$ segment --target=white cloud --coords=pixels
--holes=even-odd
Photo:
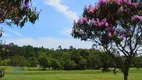
[[[2,33],[4,34],[2,36],[6,37],[10,37],[10,35],[6,33]]]
[[[23,34],[17,31],[11,30],[13,29],[5,28],[4,27],[5,31],[4,29],[5,33],[10,32],[12,34],[16,35],[17,36],[21,36],[19,37],[25,36]]]
[[[71,36],[72,29],[70,27],[69,29],[65,29],[61,31],[61,33],[67,36]]]
[[[53,7],[59,12],[66,16],[67,18],[71,20],[71,21],[79,19],[78,18],[78,17],[76,13],[76,12],[69,10],[69,6],[68,6],[61,4],[61,0],[45,0],[45,4],[49,5]]]
[[[31,45],[37,47],[41,47],[42,46],[46,48],[51,48],[49,49],[54,48],[54,49],[58,48],[59,44],[60,46],[61,44],[62,48],[69,48],[70,45],[71,47],[71,45],[76,48],[91,48],[91,47],[93,43],[91,42],[87,42],[81,41],[78,39],[63,39],[48,37],[43,37],[41,38],[36,39],[30,38],[22,38],[10,40],[5,40],[9,43],[11,43],[11,42],[15,44],[18,44],[20,46],[27,45]]]

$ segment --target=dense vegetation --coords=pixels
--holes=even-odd
[[[94,69],[98,69],[103,68],[102,72],[106,71],[110,71],[107,69],[110,67],[114,67],[114,62],[111,58],[111,57],[105,54],[105,52],[102,52],[98,50],[93,49],[95,48],[89,49],[76,49],[72,47],[74,46],[70,46],[69,49],[62,49],[62,48],[60,45],[57,50],[51,49],[40,47],[34,47],[29,45],[27,46],[23,46],[21,47],[17,45],[11,44],[11,48],[7,51],[6,52],[2,50],[0,52],[0,65],[3,66],[11,66],[28,67],[37,67],[37,65],[40,65],[41,69],[45,69],[47,68],[55,70],[77,70]],[[132,67],[138,67],[136,68],[142,67],[142,57],[136,57],[133,61]],[[121,62],[122,59],[123,61],[123,56],[119,56]]]

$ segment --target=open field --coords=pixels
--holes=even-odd
[[[114,75],[112,72],[102,73],[101,70],[80,70],[76,71],[78,70],[74,71],[26,71],[28,70],[21,71],[17,71],[15,70],[14,72],[14,68],[10,67],[9,66],[6,70],[6,74],[5,77],[0,79],[1,80],[123,80],[123,76],[121,72],[118,72],[117,75]],[[138,70],[134,68],[132,68],[130,69],[129,80],[142,80],[142,68]]]

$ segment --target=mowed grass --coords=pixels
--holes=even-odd
[[[11,67],[7,67],[6,70],[6,74],[4,78],[0,78],[0,80],[123,80],[123,73],[122,75],[121,71],[118,70],[118,71],[117,75],[115,75],[111,72],[102,73],[102,71],[100,70],[82,70],[66,71],[62,71],[64,70],[58,71],[48,71],[50,70],[44,71],[28,71],[26,70],[18,72],[12,70],[15,68]],[[138,70],[134,68],[131,68],[130,71],[129,76],[129,80],[142,80],[142,68]]]

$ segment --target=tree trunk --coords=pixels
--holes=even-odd
[[[123,70],[124,80],[128,80],[128,76],[129,72],[128,74],[129,70],[129,67],[128,67]]]
[[[124,74],[124,80],[128,80],[128,75],[126,74]]]

